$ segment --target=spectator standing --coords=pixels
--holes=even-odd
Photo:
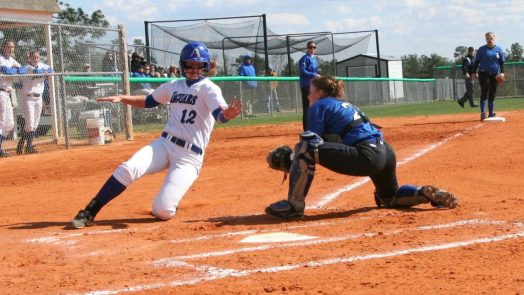
[[[154,91],[153,90],[150,83],[139,83],[139,87],[133,87],[133,91],[135,95],[142,94],[150,94]],[[131,72],[131,77],[136,78],[146,78],[150,77],[147,72],[149,72],[149,66],[140,65],[137,70],[136,72]],[[134,86],[137,83],[133,83]]]
[[[281,112],[280,107],[277,90],[278,82],[279,81],[274,80],[270,81],[269,80],[269,84],[268,105],[268,109],[271,114],[273,111],[280,112]],[[268,76],[274,77],[278,76],[277,72],[273,69],[269,68],[268,72]]]
[[[316,50],[316,43],[313,41],[307,41],[307,52],[299,61],[300,83],[302,98],[303,115],[302,119],[303,125],[303,130],[306,131],[307,129],[307,113],[309,106],[309,99],[308,101],[310,83],[313,78],[321,76],[318,72],[318,62],[315,56]]]
[[[24,129],[21,137],[18,143],[16,153],[19,155],[23,153],[24,147],[24,143],[27,139],[27,144],[25,148],[25,153],[30,154],[37,153],[37,152],[32,143],[36,135],[36,131],[39,124],[43,101],[42,98],[45,86],[45,81],[47,77],[44,74],[53,72],[52,71],[51,67],[41,62],[40,61],[40,53],[36,49],[28,53],[25,68],[26,74],[43,74],[38,76],[27,76],[22,79],[23,84],[22,91],[22,108],[24,120]]]
[[[492,31],[485,34],[486,44],[478,49],[473,67],[473,71],[472,78],[478,78],[481,89],[480,101],[481,117],[481,122],[488,117],[496,117],[495,108],[495,98],[497,87],[497,81],[496,77],[500,74],[504,78],[504,64],[505,58],[503,50],[501,47],[495,44],[495,35]],[[489,113],[486,117],[486,102]],[[478,76],[477,73],[477,68],[478,70]]]
[[[169,68],[168,77],[171,78],[179,78],[180,76],[180,72],[178,68],[174,65],[171,65]]]
[[[0,56],[0,71],[2,75],[0,75],[0,157],[8,157],[8,154],[2,150],[2,144],[14,127],[14,122],[13,109],[11,100],[11,96],[14,91],[12,86],[13,80],[11,77],[6,77],[6,75],[12,75],[25,73],[18,62],[14,59],[15,45],[14,41],[6,40],[3,45],[2,53]]]
[[[242,90],[245,95],[241,95],[242,97],[243,103],[245,103],[245,113],[246,117],[254,117],[253,112],[254,98],[257,85],[257,81],[255,80],[242,81]],[[238,74],[240,76],[245,76],[252,77],[256,76],[256,72],[254,67],[251,63],[252,59],[248,54],[243,57],[243,64],[239,67]]]
[[[464,109],[464,103],[468,100],[471,107],[478,107],[473,98],[474,92],[472,76],[473,72],[473,66],[475,57],[474,56],[474,51],[475,51],[473,47],[468,47],[468,54],[464,58],[462,62],[462,69],[464,77],[465,83],[466,91],[462,98],[458,100],[458,104]]]

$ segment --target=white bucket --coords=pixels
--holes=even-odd
[[[86,124],[89,143],[92,145],[102,145],[105,143],[104,130],[105,132],[104,123],[104,118],[89,118],[87,119],[86,120]]]

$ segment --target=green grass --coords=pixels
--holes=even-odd
[[[435,101],[433,102],[413,103],[407,104],[385,105],[366,107],[360,108],[365,114],[371,118],[412,116],[453,114],[468,113],[480,113],[480,108],[472,108],[466,103],[464,109],[459,106],[456,101]],[[302,113],[278,113],[273,118],[268,114],[261,114],[254,118],[242,119],[238,118],[231,121],[226,124],[215,124],[215,128],[225,128],[235,126],[264,125],[271,124],[277,124],[293,122],[301,122]],[[520,110],[524,109],[524,98],[496,98],[496,111]],[[149,124],[147,125],[135,125],[135,132],[160,132],[166,124]],[[478,98],[475,100],[478,102]]]

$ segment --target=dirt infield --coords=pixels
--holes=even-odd
[[[398,176],[400,184],[431,184],[453,191],[461,201],[455,210],[435,209],[426,205],[407,210],[377,209],[372,198],[373,187],[366,179],[339,175],[319,166],[309,196],[305,220],[295,222],[280,222],[263,215],[265,205],[286,197],[287,183],[281,185],[283,174],[268,169],[265,158],[268,149],[281,144],[294,145],[302,124],[215,129],[200,177],[183,200],[176,217],[168,222],[156,221],[150,214],[151,203],[163,180],[163,173],[148,176],[138,181],[101,211],[94,226],[76,231],[63,229],[67,223],[92,197],[118,164],[155,136],[138,134],[137,140],[92,148],[52,152],[44,154],[0,159],[0,262],[0,294],[391,294],[524,294],[524,152],[523,147],[524,111],[500,112],[507,122],[479,122],[477,114],[375,120],[384,127],[385,139],[395,147],[399,163]],[[282,233],[301,235],[302,241],[248,242],[246,238],[265,236],[291,237]]]

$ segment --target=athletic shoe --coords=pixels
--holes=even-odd
[[[474,104],[469,106],[472,108],[480,107],[476,104]]]
[[[479,120],[483,121],[487,118],[486,113],[481,113],[481,119]]]
[[[451,193],[440,189],[430,185],[421,187],[421,192],[430,202],[433,207],[442,208],[442,207],[451,209],[455,208],[458,204],[458,199]]]
[[[84,228],[85,226],[89,226],[93,224],[94,220],[94,218],[92,217],[90,212],[86,210],[80,210],[73,220],[70,221],[70,224],[73,228],[78,229]]]
[[[492,117],[496,117],[496,113],[491,113],[487,116],[491,118]]]
[[[25,151],[26,154],[35,154],[39,152],[33,147],[28,147],[30,148],[26,148]]]
[[[303,212],[299,212],[295,210],[291,204],[291,203],[286,200],[282,200],[272,204],[265,209],[266,214],[276,218],[288,220],[293,220],[302,219],[304,216]]]
[[[464,102],[461,102],[460,100],[456,102],[462,107],[463,109],[464,107]]]

